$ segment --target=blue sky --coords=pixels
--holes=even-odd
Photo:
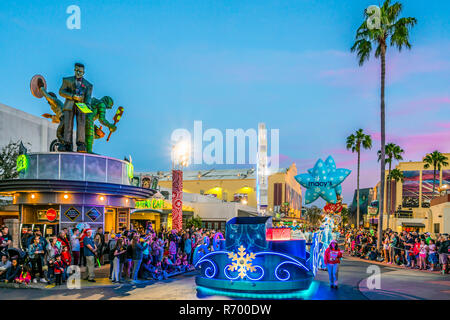
[[[86,65],[86,77],[94,86],[94,97],[109,95],[114,98],[116,106],[125,106],[125,114],[110,142],[96,140],[95,152],[119,158],[131,153],[136,170],[170,170],[170,135],[177,127],[192,130],[194,120],[202,120],[204,128],[231,129],[257,128],[258,122],[265,122],[268,128],[280,129],[280,149],[282,165],[287,166],[294,161],[301,171],[313,166],[316,159],[333,155],[338,165],[356,171],[356,156],[345,150],[345,138],[360,127],[375,137],[373,150],[363,153],[361,187],[371,187],[377,183],[379,174],[376,153],[379,147],[379,62],[375,59],[360,68],[350,50],[356,29],[362,21],[364,8],[379,1],[272,0],[254,1],[208,0],[182,1],[168,0],[152,1],[62,1],[17,1],[3,0],[0,4],[0,58],[3,63],[0,84],[0,102],[36,115],[50,111],[47,104],[34,98],[29,92],[29,79],[38,72],[46,77],[49,90],[57,92],[63,76],[73,75],[73,62],[80,61]],[[387,108],[387,140],[401,145],[405,150],[405,160],[419,160],[425,153],[438,149],[443,152],[450,152],[450,41],[449,2],[404,1],[403,16],[415,16],[419,22],[410,35],[414,50],[398,54],[392,49],[388,51],[386,104]],[[66,26],[66,8],[73,3],[81,8],[81,30],[69,30]],[[356,183],[356,175],[352,174],[344,183],[344,200],[350,203]]]

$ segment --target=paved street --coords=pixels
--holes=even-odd
[[[367,284],[367,278],[370,274],[365,271],[372,264],[353,258],[345,258],[342,263],[339,274],[340,284],[338,291],[330,289],[327,282],[328,274],[324,271],[319,271],[314,284],[316,288],[307,299],[316,300],[324,300],[328,299],[339,300],[394,299],[402,300],[407,299],[439,299],[450,300],[450,276],[404,269],[382,265],[378,265],[381,271],[381,290],[369,290]],[[58,289],[12,289],[0,288],[0,300],[29,299],[62,300],[66,299],[87,300],[122,299],[157,300],[161,299],[168,300],[178,300],[185,299],[189,300],[202,299],[230,299],[222,296],[198,297],[194,281],[196,271],[187,274],[181,275],[163,281],[132,285],[128,284],[117,286],[105,286],[110,283],[106,280],[102,281],[97,286],[78,290]]]

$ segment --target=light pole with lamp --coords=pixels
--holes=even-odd
[[[181,139],[179,142],[172,146],[172,229],[178,231],[182,230],[182,210],[183,188],[183,167],[187,167],[189,165],[190,151],[190,147],[189,143]]]

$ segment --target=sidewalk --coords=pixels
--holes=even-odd
[[[81,267],[81,279],[80,281],[81,289],[96,288],[112,288],[124,286],[145,285],[152,284],[159,281],[157,280],[138,280],[136,281],[126,280],[122,283],[113,283],[109,278],[109,272],[110,268],[109,263],[108,265],[104,265],[100,268],[95,268],[95,278],[96,282],[90,282],[86,280],[82,280],[87,276],[86,271],[86,267]],[[61,286],[50,285],[47,283],[31,283],[27,285],[23,284],[12,283],[8,283],[0,282],[0,288],[28,289],[62,290],[63,289],[70,290],[64,282]],[[169,278],[182,274],[183,272],[174,272],[176,273],[169,274]],[[184,274],[188,274],[196,270],[192,270],[184,273]]]
[[[423,270],[408,268],[404,266],[400,266],[396,264],[388,264],[384,262],[380,262],[376,260],[372,261],[373,260],[362,259],[358,257],[354,257],[345,252],[343,256],[345,258],[354,261],[358,261],[365,262],[369,264],[381,265],[383,266],[395,268],[405,270],[415,271],[417,272],[433,274],[441,274],[441,271],[437,271]],[[445,275],[448,276],[448,275],[449,274]]]

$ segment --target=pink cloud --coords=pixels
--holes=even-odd
[[[393,50],[389,51],[386,60],[386,81],[388,85],[399,81],[411,75],[435,72],[444,72],[450,69],[450,62],[446,59],[446,55],[449,51],[448,46],[439,51],[428,48],[414,48],[410,51],[406,51],[398,52]],[[380,60],[373,57],[361,67],[358,66],[356,55],[348,56],[343,56],[342,64],[349,66],[336,69],[323,70],[318,73],[318,77],[329,81],[333,84],[339,86],[356,86],[360,89],[362,85],[376,88],[379,86]]]
[[[416,112],[424,112],[428,111],[437,110],[444,107],[450,107],[450,96],[444,96],[442,97],[430,97],[422,99],[416,100],[412,100],[401,104],[400,107],[391,112],[390,115],[394,116],[403,115],[409,115]]]

